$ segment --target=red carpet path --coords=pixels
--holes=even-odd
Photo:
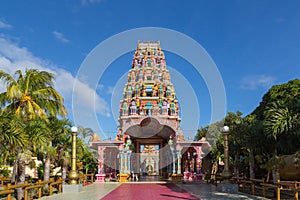
[[[157,199],[161,200],[182,199],[196,200],[199,199],[195,197],[190,194],[184,190],[171,183],[166,183],[168,184],[123,184],[116,189],[111,192],[103,198],[101,199],[108,200],[157,200]]]

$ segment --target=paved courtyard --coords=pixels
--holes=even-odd
[[[76,193],[72,193],[56,194],[50,197],[43,197],[42,200],[80,200],[84,199],[93,200],[97,200],[101,199],[108,200],[119,200],[117,199],[126,200],[132,200],[149,199],[154,200],[159,199],[163,200],[180,199],[187,199],[194,200],[199,199],[203,200],[210,199],[222,199],[226,200],[239,199],[264,199],[264,198],[248,195],[240,193],[234,194],[221,193],[216,191],[216,187],[212,185],[203,183],[204,184],[176,184],[163,182],[133,183],[122,183],[111,182],[107,183],[95,183],[84,187],[82,192]]]

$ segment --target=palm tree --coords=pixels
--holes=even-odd
[[[254,179],[255,177],[255,173],[254,169],[255,163],[255,153],[259,152],[261,151],[261,147],[264,146],[261,142],[261,141],[265,141],[262,138],[263,135],[261,134],[262,130],[261,131],[262,128],[261,121],[257,120],[255,115],[249,115],[242,119],[244,120],[243,121],[241,127],[243,142],[244,144],[242,145],[248,155],[248,157],[247,161],[249,165],[249,172],[250,178]]]
[[[82,126],[78,126],[78,135],[83,139],[81,140],[85,141],[86,137],[90,136],[91,137],[94,133],[94,131],[90,128],[85,128]]]
[[[265,130],[267,134],[275,139],[282,134],[283,134],[290,132],[295,126],[296,121],[297,123],[297,116],[292,113],[289,108],[284,106],[279,102],[275,102],[271,104],[271,106],[266,110],[265,125]]]
[[[288,141],[281,138],[286,138],[292,134],[293,134],[294,130],[298,123],[299,117],[298,113],[294,114],[288,107],[285,106],[283,102],[279,101],[276,102],[272,102],[270,106],[266,108],[265,115],[265,119],[264,123],[265,131],[266,135],[271,139],[274,140],[275,145],[274,146],[272,159],[272,163],[276,164],[274,169],[272,169],[272,173],[275,181],[280,178],[279,171],[279,164],[282,162],[275,162],[275,160],[280,160],[280,158],[278,158],[279,151],[286,151],[286,149],[288,149],[290,145],[285,145],[285,141]]]
[[[64,100],[54,88],[53,85],[54,74],[44,71],[39,71],[36,69],[26,69],[24,75],[21,70],[17,70],[14,77],[0,69],[0,80],[2,80],[6,86],[6,91],[0,94],[0,101],[3,107],[3,110],[13,112],[20,120],[24,120],[26,125],[30,120],[42,118],[47,121],[48,117],[57,115],[64,116],[66,115],[66,110],[64,106]],[[23,183],[25,179],[21,176],[18,181],[19,183]],[[27,136],[32,136],[33,131],[26,132]],[[39,137],[34,137],[38,140],[36,142],[40,141]],[[20,166],[19,169],[24,169],[24,166]],[[19,164],[23,165],[26,163],[22,162]],[[34,132],[38,135],[40,133]],[[35,147],[36,143],[32,146]],[[20,150],[19,153],[23,153]]]
[[[23,147],[24,147],[26,139],[26,137],[23,131],[22,130],[22,125],[20,122],[12,113],[3,111],[1,109],[0,114],[0,165],[2,165],[6,163],[8,157],[12,155],[16,150],[16,146]]]
[[[45,159],[44,174],[44,180],[49,180],[50,178],[50,167],[51,163],[53,163],[55,158],[57,155],[57,147],[58,149],[60,142],[65,140],[63,139],[69,136],[67,135],[70,135],[70,131],[71,123],[66,119],[59,119],[55,117],[51,117],[49,120],[49,124],[48,125],[49,129],[48,136],[48,145],[44,146],[44,150],[45,156],[44,154]]]
[[[31,158],[36,151],[43,145],[47,143],[47,127],[45,121],[46,120],[38,119],[34,119],[29,121],[24,122],[24,125],[23,130],[26,135],[27,138],[28,136],[27,142],[24,149],[19,149],[17,156],[16,162],[18,166],[18,171],[17,182],[20,183],[24,183],[25,181],[25,168],[32,160]],[[20,189],[17,189],[18,193],[18,199],[22,199],[23,197],[23,192],[22,188],[18,188]]]
[[[20,151],[20,148],[24,148],[27,143],[28,139],[26,135],[23,130],[23,125],[21,121],[17,118],[10,112],[5,111],[1,110],[0,113],[0,165],[6,164],[9,161],[17,157],[17,152]],[[15,182],[16,173],[17,169],[17,162],[14,162],[14,164],[12,176],[12,182]]]
[[[230,140],[233,141],[229,144],[231,144],[229,148],[230,151],[233,152],[234,160],[234,174],[238,176],[239,174],[239,166],[240,162],[239,160],[241,151],[240,153],[240,151],[242,147],[241,142],[242,144],[241,137],[240,132],[241,132],[242,114],[240,111],[235,112],[237,113],[232,112],[228,112],[228,113],[225,118],[225,124],[226,124],[230,127],[229,142]]]
[[[6,85],[6,91],[0,94],[0,102],[6,107],[3,109],[14,111],[17,116],[28,120],[39,117],[47,120],[47,116],[56,116],[57,114],[62,116],[66,116],[66,110],[64,106],[64,101],[57,91],[53,88],[53,84],[54,74],[44,71],[39,71],[35,69],[26,69],[24,76],[21,70],[16,71],[15,76],[17,77],[16,79],[12,76],[0,69],[0,80],[4,81]]]

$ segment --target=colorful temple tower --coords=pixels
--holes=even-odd
[[[128,80],[124,87],[123,97],[120,101],[120,111],[118,132],[114,141],[93,141],[90,145],[99,150],[99,181],[107,168],[113,169],[125,177],[122,181],[126,180],[126,174],[134,173],[150,175],[158,175],[161,177],[167,177],[171,175],[174,177],[182,177],[183,172],[194,173],[195,178],[197,174],[201,174],[201,149],[203,142],[190,141],[186,141],[180,126],[180,108],[168,69],[166,67],[166,63],[164,53],[160,46],[160,42],[139,42],[132,60],[132,66],[128,73]],[[106,155],[109,154],[110,158]]]
[[[134,123],[148,116],[154,117],[159,120],[160,119],[165,123],[170,123],[175,131],[180,129],[179,105],[175,95],[175,91],[172,82],[171,84],[170,74],[166,67],[166,63],[164,54],[160,47],[160,42],[139,42],[132,61],[132,68],[128,73],[128,81],[125,86],[123,93],[124,97],[120,102],[120,116],[119,120],[121,129],[125,130]],[[183,135],[179,131],[178,134]]]

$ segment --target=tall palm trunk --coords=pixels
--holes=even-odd
[[[211,174],[211,179],[215,181],[216,179],[216,174],[218,171],[218,158],[213,164]]]
[[[272,170],[272,174],[273,182],[276,183],[277,183],[277,182],[280,178],[279,167],[276,167],[276,168]]]
[[[63,161],[62,168],[62,179],[65,180],[67,176],[68,167],[68,163],[64,162]]]
[[[21,159],[20,158],[18,168],[18,172],[17,183],[19,184],[23,184],[25,181],[25,172],[26,162]],[[22,200],[24,197],[24,192],[22,188],[17,188],[17,198],[18,200]]]
[[[16,182],[17,171],[18,161],[19,163],[18,158],[16,158],[16,160],[14,162],[12,175],[12,179],[11,182],[14,183]]]
[[[253,152],[254,151],[250,150],[249,155],[249,170],[250,178],[253,179],[255,178],[255,173],[254,168],[255,162]]]
[[[279,170],[280,160],[277,159],[279,158],[275,157],[278,155],[278,151],[276,147],[275,149],[274,158],[275,166],[276,167],[272,169],[272,174],[273,182],[276,183],[277,183],[277,182],[280,178]]]
[[[237,153],[233,156],[235,157],[234,162],[234,174],[235,176],[239,176],[239,171],[238,162],[239,158],[238,160],[239,156]]]
[[[44,172],[44,181],[48,181],[50,178],[50,169],[51,161],[49,157],[46,157],[45,161]]]
[[[20,148],[18,148],[18,149],[15,161],[14,162],[12,176],[12,181],[10,182],[14,183],[16,182],[18,170],[18,164],[20,160]]]

